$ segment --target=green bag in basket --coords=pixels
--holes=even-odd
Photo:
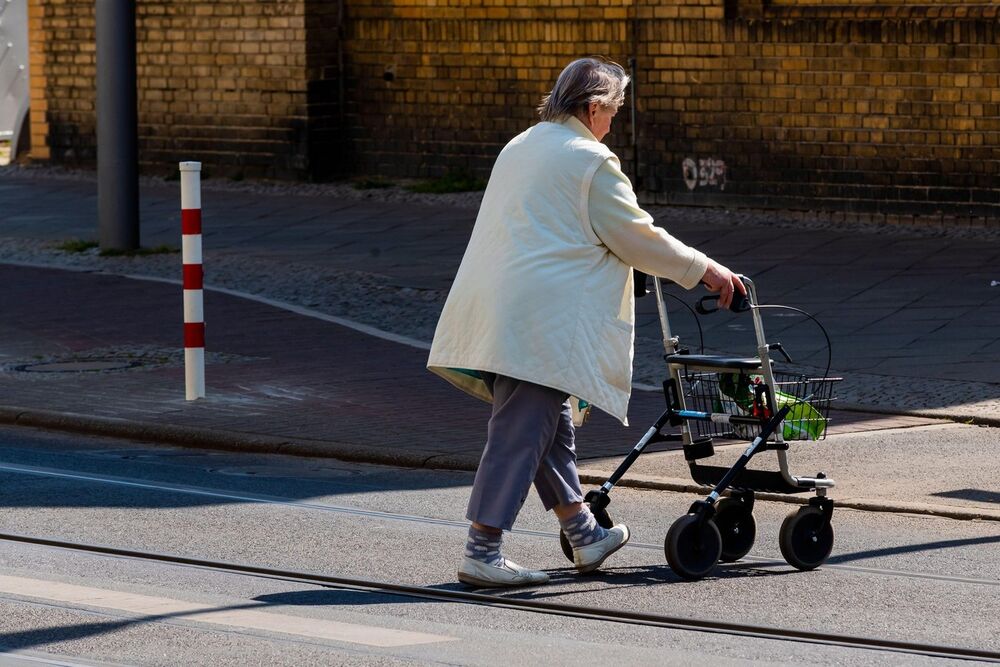
[[[779,408],[792,405],[783,423],[782,432],[783,438],[787,440],[820,440],[825,432],[827,421],[820,412],[807,402],[801,401],[794,396],[777,390],[775,400]],[[735,404],[746,415],[752,414],[754,398],[753,386],[764,382],[763,376],[757,375],[749,376],[741,374],[719,374],[719,383],[720,393]]]

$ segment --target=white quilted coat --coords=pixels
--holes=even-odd
[[[541,122],[516,137],[499,153],[472,234],[437,326],[427,367],[474,396],[489,401],[493,398],[475,371],[493,372],[561,390],[626,422],[631,385],[634,309],[631,266],[672,279],[688,289],[696,285],[707,267],[706,257],[652,226],[652,219],[638,207],[630,185],[621,173],[617,158],[575,117],[563,123]],[[630,256],[620,258],[608,245]],[[591,220],[594,212],[600,212],[601,221]],[[600,182],[602,191],[591,191]]]

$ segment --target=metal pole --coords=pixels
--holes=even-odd
[[[636,62],[636,58],[630,57],[628,62],[630,67],[630,79],[632,88],[630,98],[630,118],[631,132],[632,166],[633,180],[636,190],[640,189],[639,166],[637,131],[637,120],[636,105],[637,101]]]
[[[639,171],[639,151],[637,121],[637,60],[639,53],[639,33],[638,0],[632,3],[632,15],[630,23],[631,41],[631,55],[628,60],[631,80],[630,111],[632,162],[632,176],[634,188],[637,192],[642,189],[642,184]]]
[[[96,0],[97,130],[98,206],[100,246],[102,250],[133,250],[139,247],[139,216],[137,122],[135,5],[133,0]]]

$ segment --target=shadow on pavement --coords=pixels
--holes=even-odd
[[[339,510],[337,496],[446,489],[472,485],[472,473],[460,471],[413,469],[343,462],[332,459],[184,448],[13,427],[0,427],[0,508],[178,508],[221,506],[254,502],[316,502],[319,509]]]
[[[210,612],[231,611],[261,608],[266,605],[256,603],[226,606],[222,607],[145,616],[138,618],[73,624],[62,626],[41,628],[16,632],[0,633],[0,651],[20,650],[103,635],[141,625],[174,619],[182,619],[187,616],[195,616]]]
[[[878,557],[937,550],[967,546],[1000,543],[1000,534],[995,536],[947,540],[869,550],[846,554],[835,555],[828,559],[827,564],[838,564]]]
[[[932,495],[940,497],[958,499],[969,500],[974,502],[993,503],[1000,504],[1000,492],[991,491],[980,489],[957,489],[957,490],[933,493]]]

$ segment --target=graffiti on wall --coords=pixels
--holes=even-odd
[[[721,190],[725,190],[726,180],[726,165],[723,160],[714,158],[701,158],[697,160],[693,158],[687,158],[682,162],[683,179],[688,189],[692,191],[698,187],[717,187]]]

